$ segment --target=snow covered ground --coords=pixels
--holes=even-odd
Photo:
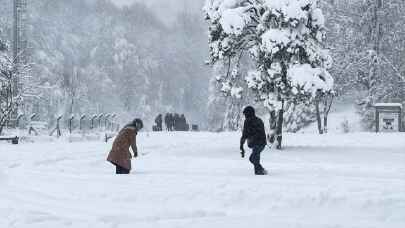
[[[140,151],[145,154],[133,162],[135,172],[127,176],[115,176],[113,167],[104,160],[111,145],[100,142],[57,142],[27,143],[18,145],[0,144],[0,227],[15,228],[35,227],[42,228],[52,227],[137,228],[180,227],[217,228],[298,227],[321,228],[356,227],[360,228],[405,227],[405,134],[388,134],[360,133],[319,135],[315,134],[287,134],[285,150],[281,151],[267,149],[263,153],[263,164],[270,171],[270,176],[254,176],[252,168],[247,159],[241,159],[238,150],[239,133],[142,133],[138,139]]]

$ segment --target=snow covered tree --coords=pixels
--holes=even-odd
[[[25,65],[19,65],[15,64],[13,58],[8,55],[7,50],[7,45],[5,41],[0,40],[0,134],[2,133],[5,126],[11,119],[11,118],[17,114],[19,106],[22,104],[23,98],[23,88],[22,83],[25,75],[24,73],[26,69]]]
[[[204,22],[199,15],[187,15],[178,11],[178,18],[169,25],[161,21],[154,11],[140,2],[120,8],[109,0],[87,1],[78,0],[64,1],[52,1],[32,0],[30,4],[31,44],[33,67],[33,74],[40,80],[42,86],[48,88],[44,93],[49,95],[42,99],[37,112],[41,113],[44,121],[55,119],[54,114],[71,113],[78,115],[84,113],[120,113],[119,119],[125,119],[137,116],[144,119],[146,124],[152,121],[157,112],[183,112],[197,121],[203,124],[208,96],[207,82],[209,75],[203,63],[207,50],[201,51],[201,45],[206,44]]]
[[[213,64],[223,61],[230,63],[227,72],[218,76],[217,80],[222,86],[221,90],[225,95],[239,97],[244,88],[234,83],[240,76],[232,70],[238,67],[239,61],[247,52],[255,64],[254,68],[244,79],[250,89],[254,91],[257,100],[262,102],[270,113],[270,141],[274,142],[277,138],[277,147],[281,148],[283,117],[286,106],[292,104],[304,103],[309,105],[318,94],[330,92],[333,86],[333,80],[327,69],[331,68],[332,62],[327,50],[322,47],[325,36],[324,17],[315,0],[285,0],[281,1],[267,0],[207,0],[204,8],[209,28],[209,43],[210,57],[209,62]],[[237,64],[231,67],[232,62]]]
[[[401,0],[392,0],[388,1],[378,0],[369,0],[365,1],[336,1],[325,8],[333,14],[330,26],[332,28],[328,37],[334,37],[329,41],[334,51],[334,56],[338,61],[334,70],[334,74],[337,75],[337,83],[339,87],[343,88],[343,92],[349,90],[355,90],[358,96],[359,111],[363,118],[363,122],[366,128],[370,129],[374,127],[374,104],[380,102],[398,102],[404,99],[401,93],[403,89],[405,63],[402,58],[405,53],[404,38],[404,28],[405,18],[403,14],[405,7],[405,2]]]
[[[340,0],[322,1],[322,7],[328,19],[327,23],[328,33],[327,45],[332,51],[333,58],[335,62],[331,71],[334,76],[337,93],[344,96],[347,94],[351,97],[357,98],[358,110],[362,117],[364,126],[368,129],[373,129],[375,121],[373,104],[380,102],[398,102],[405,100],[403,93],[404,88],[405,62],[402,58],[405,54],[405,26],[405,17],[403,13],[405,9],[405,2],[401,0],[370,0],[362,1]]]

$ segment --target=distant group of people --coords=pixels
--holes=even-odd
[[[163,131],[163,121],[166,127],[165,131],[188,131],[190,130],[190,126],[187,122],[187,120],[184,114],[171,113],[167,113],[164,117],[164,119],[162,114],[159,114],[155,119],[155,125],[153,128],[154,131]]]
[[[267,170],[260,164],[260,157],[265,148],[267,143],[265,130],[263,121],[255,115],[254,107],[248,106],[243,111],[245,118],[242,135],[240,142],[240,149],[242,158],[245,158],[245,153],[244,144],[247,143],[248,147],[252,149],[252,152],[249,158],[250,161],[253,165],[255,175],[267,175]],[[116,167],[116,174],[129,174],[131,170],[131,159],[138,157],[138,151],[136,143],[136,138],[137,134],[143,127],[143,122],[139,119],[135,119],[123,128],[115,139],[107,159],[110,162]],[[168,131],[179,130],[186,130],[188,126],[186,119],[184,115],[173,114],[167,113],[164,119],[165,124]],[[162,130],[163,121],[163,117],[160,113],[155,121],[157,123],[155,127]],[[129,148],[132,148],[132,155]]]

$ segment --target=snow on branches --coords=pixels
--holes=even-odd
[[[209,27],[209,39],[210,63],[229,62],[227,73],[217,76],[218,82],[222,84],[222,91],[227,95],[237,97],[241,92],[240,83],[235,83],[236,78],[231,72],[231,63],[236,63],[235,69],[239,68],[240,59],[247,52],[255,64],[255,68],[245,77],[245,83],[270,110],[280,109],[280,101],[310,100],[316,96],[319,91],[326,93],[331,91],[333,87],[333,79],[327,70],[332,66],[331,58],[328,53],[322,46],[325,39],[325,20],[321,10],[317,5],[317,0],[206,0],[204,10]]]

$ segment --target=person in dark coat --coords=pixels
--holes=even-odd
[[[163,121],[162,114],[160,114],[155,118],[156,128],[157,126],[157,131],[162,131],[162,127]]]
[[[143,123],[141,119],[136,119],[125,126],[118,134],[113,143],[112,148],[108,155],[107,160],[116,166],[116,174],[129,174],[131,170],[131,159],[138,156],[138,152],[136,142],[136,138],[137,134],[143,127]],[[131,147],[133,152],[133,157],[129,149],[129,148]]]
[[[245,155],[244,145],[247,140],[248,147],[252,149],[252,153],[249,159],[254,166],[254,171],[256,175],[266,175],[267,171],[264,169],[260,163],[260,157],[261,153],[265,148],[267,144],[265,130],[263,121],[255,115],[255,111],[253,107],[249,106],[244,109],[243,113],[245,117],[242,136],[240,142],[240,148],[242,157],[246,156]]]
[[[180,117],[178,113],[175,113],[173,117],[173,121],[174,129],[175,131],[179,131],[180,129],[180,123],[181,125]]]
[[[187,120],[186,119],[184,114],[181,114],[180,117],[180,123],[181,131],[186,131]]]
[[[174,131],[174,116],[171,112],[169,115],[169,119],[170,131]]]
[[[170,131],[170,114],[168,113],[167,112],[164,118],[164,121],[166,126],[166,130],[169,131]]]

